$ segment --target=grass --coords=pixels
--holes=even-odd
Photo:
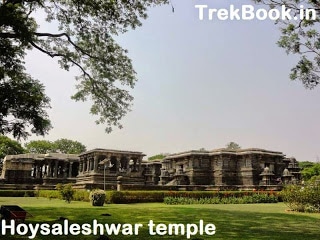
[[[59,221],[60,216],[68,219],[70,223],[92,223],[94,218],[100,223],[106,224],[117,223],[128,223],[132,224],[139,223],[143,224],[139,231],[139,236],[124,236],[120,234],[117,236],[111,235],[108,239],[186,239],[186,235],[171,236],[167,235],[161,236],[149,236],[148,221],[153,220],[156,224],[163,223],[167,225],[171,223],[181,223],[185,225],[189,223],[198,223],[201,218],[205,224],[212,223],[216,225],[216,234],[212,236],[204,235],[190,236],[192,240],[209,239],[268,239],[279,240],[320,239],[320,214],[295,213],[286,211],[287,207],[283,203],[271,204],[244,204],[208,205],[166,205],[161,203],[108,205],[101,207],[92,207],[88,202],[72,202],[69,204],[63,201],[55,199],[50,200],[43,198],[11,198],[0,198],[0,205],[19,205],[34,216],[26,220],[26,223],[63,223],[63,221]],[[99,236],[84,236],[80,235],[76,237],[70,238],[70,236],[42,236],[39,233],[35,239],[71,239],[75,238],[83,240],[88,239],[99,239]],[[0,236],[0,239],[28,239],[26,236],[22,237],[16,236]],[[109,214],[112,216],[102,216],[102,214]]]

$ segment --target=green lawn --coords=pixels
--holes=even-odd
[[[26,223],[64,223],[58,220],[61,217],[68,218],[70,223],[88,223],[92,224],[94,218],[101,224],[122,223],[129,223],[131,224],[140,223],[144,225],[139,230],[139,236],[110,235],[108,239],[186,239],[185,235],[172,236],[168,235],[160,236],[159,235],[151,236],[149,234],[148,221],[152,220],[157,224],[163,223],[167,226],[171,223],[181,223],[185,226],[192,223],[197,224],[202,219],[204,224],[213,223],[216,227],[216,234],[212,236],[204,235],[191,236],[191,239],[269,239],[287,239],[294,240],[301,239],[316,240],[320,239],[320,214],[313,214],[297,213],[286,211],[287,207],[283,203],[273,204],[223,205],[165,205],[160,203],[138,204],[124,204],[120,205],[112,204],[101,207],[92,207],[89,203],[81,202],[72,202],[69,204],[63,201],[55,199],[50,200],[43,198],[0,198],[0,205],[19,205],[34,216],[26,220]],[[68,236],[43,236],[39,233],[35,239],[99,239],[99,236],[84,236],[80,235],[76,237]],[[29,239],[25,236],[23,237],[15,236],[0,236],[0,239]],[[102,214],[109,214],[112,216],[102,216]]]

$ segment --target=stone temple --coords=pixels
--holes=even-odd
[[[100,188],[105,189],[116,189],[117,185],[121,184],[123,189],[169,189],[176,190],[180,189],[191,190],[240,190],[267,189],[280,190],[284,184],[298,183],[301,179],[300,169],[297,161],[293,158],[286,158],[282,152],[272,151],[256,148],[233,150],[223,148],[210,151],[194,150],[168,155],[164,159],[152,161],[143,160],[145,153],[134,151],[103,149],[94,149],[77,155],[56,153],[40,154],[31,154],[9,155],[4,158],[0,182],[0,188],[17,189],[54,189],[57,183],[72,183],[75,188],[86,189]]]
[[[301,175],[298,163],[294,158],[285,158],[284,153],[254,148],[248,149],[230,150],[222,148],[209,151],[189,151],[170,155],[163,159],[159,184],[162,185],[198,186],[205,186],[209,189],[254,189],[264,187],[277,189],[285,183],[295,183],[301,180]]]

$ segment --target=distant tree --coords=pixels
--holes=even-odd
[[[54,144],[50,141],[44,140],[34,140],[25,144],[25,149],[26,147],[27,152],[34,153],[43,154],[51,152],[55,152],[55,148]]]
[[[208,151],[204,148],[200,148],[199,151]]]
[[[20,143],[5,136],[1,135],[0,136],[0,160],[4,158],[6,155],[10,155],[21,154],[25,152],[25,150],[21,145]]]
[[[159,160],[163,159],[168,155],[170,154],[166,153],[161,153],[156,155],[155,155],[148,158],[148,160]]]
[[[79,154],[86,151],[86,146],[81,143],[80,142],[67,139],[59,139],[53,142],[55,150],[55,151],[68,154]]]
[[[314,166],[315,162],[305,161],[300,161],[302,162],[298,162],[298,166],[302,169],[309,168],[313,166]]]
[[[231,142],[227,144],[226,147],[227,150],[236,150],[241,149],[240,145],[234,142]]]
[[[320,176],[320,163],[313,163],[315,164],[309,167],[305,167],[301,172],[303,179],[307,181],[313,178],[318,177]]]

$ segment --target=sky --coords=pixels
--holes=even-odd
[[[229,8],[231,3],[237,6],[253,3],[248,0],[239,1],[225,0],[206,1],[202,0],[171,0],[175,12],[170,5],[152,8],[148,12],[149,18],[143,22],[143,26],[118,37],[119,44],[128,50],[139,81],[131,92],[134,97],[132,110],[121,122],[124,127],[109,134],[104,132],[105,126],[94,124],[95,118],[89,114],[90,103],[75,102],[69,98],[75,91],[75,70],[68,72],[60,69],[56,61],[36,51],[30,52],[25,60],[28,72],[45,84],[47,94],[51,99],[51,108],[48,112],[54,128],[44,137],[31,136],[27,141],[44,139],[53,141],[60,138],[66,138],[82,142],[88,149],[99,148],[140,151],[146,154],[146,158],[159,153],[173,153],[204,148],[208,150],[225,147],[228,142],[236,142],[243,148],[260,148],[282,152],[289,157],[294,157],[299,161],[316,161],[320,159],[320,104],[320,87],[310,90],[305,89],[299,81],[290,81],[289,76],[290,70],[298,60],[296,56],[286,54],[285,50],[280,48],[276,44],[280,36],[279,26],[270,20],[235,21],[227,20],[199,20],[196,4],[206,4],[211,8]]]

